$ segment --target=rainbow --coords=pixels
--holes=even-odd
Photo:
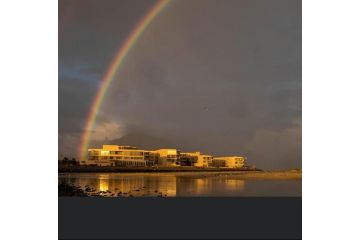
[[[138,23],[126,40],[120,48],[114,58],[110,66],[104,76],[102,80],[98,91],[94,99],[87,117],[86,120],[85,128],[82,135],[79,149],[78,154],[81,160],[86,158],[87,154],[87,151],[91,137],[92,132],[95,127],[97,114],[102,104],[103,100],[116,73],[121,66],[132,47],[133,47],[141,35],[150,24],[157,15],[167,6],[170,0],[159,0],[144,16]]]

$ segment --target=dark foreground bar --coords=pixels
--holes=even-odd
[[[176,239],[226,239],[250,238],[255,239],[300,239],[302,223],[301,208],[301,197],[289,198],[285,197],[275,198],[262,197],[258,198],[115,198],[59,197],[59,239]]]

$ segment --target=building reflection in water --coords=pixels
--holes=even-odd
[[[108,174],[106,175],[100,175],[99,178],[99,191],[108,191],[109,189],[109,176]]]
[[[219,177],[208,177],[196,178],[171,174],[132,174],[110,173],[108,174],[88,174],[67,176],[62,179],[85,189],[89,187],[94,189],[95,192],[105,192],[130,194],[134,196],[154,196],[161,195],[170,197],[181,196],[192,196],[225,195],[241,191],[243,191],[245,187],[245,180],[230,179]]]
[[[113,174],[98,174],[70,176],[61,178],[61,179],[85,189],[89,187],[95,190],[95,192],[105,192],[109,191],[112,193],[126,193],[131,194],[137,196],[150,196],[157,195],[176,196],[176,190],[177,186],[176,181],[176,177],[173,175],[165,175],[143,174]]]
[[[229,195],[243,191],[245,187],[245,182],[246,181],[242,180],[222,179],[221,177],[206,177],[202,178],[193,179],[189,178],[179,178],[177,187],[179,196],[205,196],[216,195],[220,196]]]
[[[156,175],[150,174],[152,175],[146,175],[145,178],[146,187],[149,194],[149,195],[153,195],[154,193],[167,196],[169,197],[173,197],[177,195],[177,191],[176,176],[170,174],[166,175],[161,174],[163,175],[154,174]]]
[[[233,191],[244,190],[245,185],[245,181],[244,180],[232,179],[227,179],[224,181],[225,183],[224,187],[225,185],[226,190]]]

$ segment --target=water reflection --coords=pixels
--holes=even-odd
[[[102,191],[108,191],[109,189],[109,178],[105,178],[102,176],[100,176],[99,181],[99,190]]]
[[[106,174],[102,173],[71,173],[69,174],[59,174],[59,181],[65,181],[69,183],[80,187],[89,193],[96,196],[132,196],[136,197],[141,196],[161,196],[165,197],[186,196],[265,196],[267,195],[272,196],[281,195],[286,196],[301,195],[301,181],[247,181],[239,179],[232,179],[225,176],[212,176],[176,174],[154,173],[110,173]]]
[[[178,178],[177,185],[179,190],[178,193],[181,196],[221,196],[235,193],[244,190],[245,182],[244,180],[230,180],[220,177],[206,177],[204,178]]]
[[[245,185],[245,181],[243,180],[231,179],[227,179],[226,178],[224,186],[225,185],[227,190],[244,190]]]

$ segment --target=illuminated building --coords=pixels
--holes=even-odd
[[[212,162],[211,167],[226,167],[226,161],[223,159],[219,159],[213,158]]]
[[[88,158],[80,162],[81,165],[106,166],[134,167],[157,166],[169,167],[180,166],[209,167],[215,167],[238,168],[244,167],[246,158],[237,156],[218,157],[214,157],[210,155],[203,154],[200,152],[185,152],[181,153],[179,150],[175,149],[141,150],[135,147],[114,145],[103,145],[101,149],[88,149]]]
[[[235,168],[239,168],[244,167],[245,163],[245,157],[235,156],[230,156],[226,157],[214,157],[212,161],[212,166],[215,167],[220,167]]]
[[[197,160],[197,156],[195,154],[189,153],[183,152],[185,153],[180,153],[180,165],[183,166],[194,166],[194,164]]]
[[[175,149],[161,149],[154,151],[159,154],[158,165],[163,166],[180,166],[180,154],[179,150]]]
[[[149,159],[145,159],[145,150],[141,150],[134,147],[129,146],[107,145],[103,145],[102,149],[88,149],[88,159],[85,161],[81,161],[81,164],[87,165],[106,166],[145,166],[152,164],[148,163]]]
[[[181,166],[187,166],[204,167],[208,167],[211,165],[213,158],[213,156],[209,155],[205,155],[200,152],[187,152],[185,153],[180,153],[180,160]]]
[[[147,150],[145,151],[144,152],[144,159],[146,162],[147,163],[146,166],[150,166],[159,165],[159,158],[160,156],[158,152],[156,151],[151,151]]]

